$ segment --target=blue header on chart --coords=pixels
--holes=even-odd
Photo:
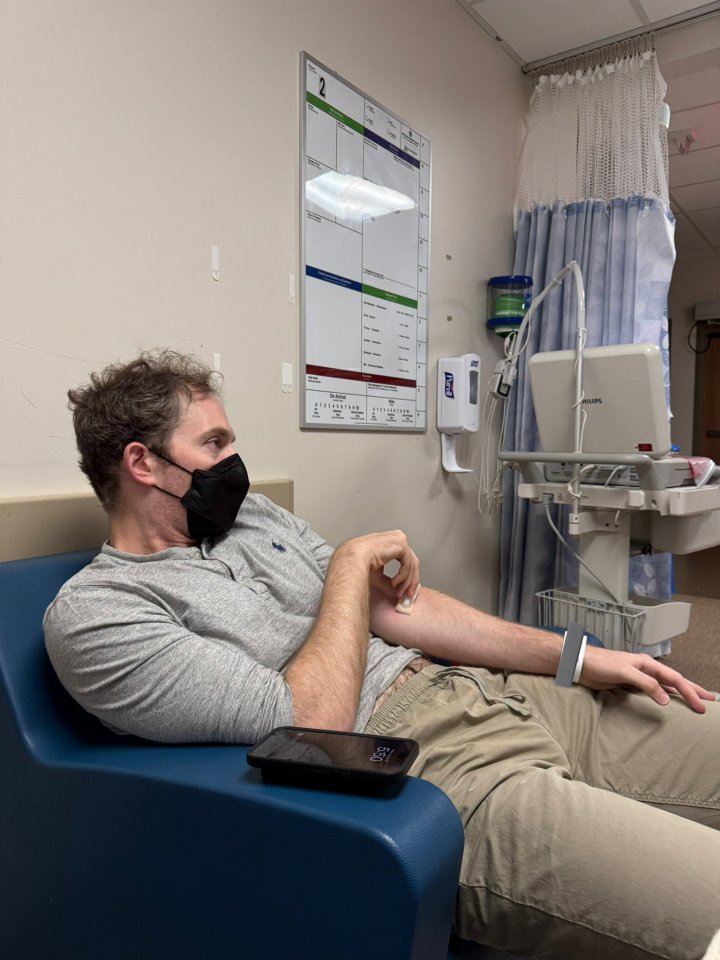
[[[419,169],[421,165],[419,160],[411,155],[401,150],[396,146],[387,140],[381,137],[373,131],[365,127],[364,130],[364,136],[395,155],[399,158],[416,168]]]
[[[358,282],[327,271],[306,265],[306,275],[321,280],[339,285],[358,292],[362,292],[362,284]]]

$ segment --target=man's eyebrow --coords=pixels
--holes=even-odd
[[[235,433],[222,426],[211,428],[203,432],[200,439],[203,441],[213,437],[218,436],[225,440],[229,440],[233,444],[236,439]]]

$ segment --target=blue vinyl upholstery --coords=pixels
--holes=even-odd
[[[410,777],[395,796],[373,797],[266,784],[245,762],[246,748],[217,745],[167,746],[110,734],[67,695],[54,675],[43,646],[42,614],[62,583],[92,558],[92,550],[0,563],[0,831],[0,957],[16,960],[102,960],[239,957],[308,960],[490,958],[501,954],[456,940],[448,947],[463,840],[460,819],[447,797],[430,783]]]

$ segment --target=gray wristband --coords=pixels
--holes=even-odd
[[[570,623],[566,630],[555,680],[556,685],[567,687],[572,687],[574,675],[585,637],[584,627],[576,623]]]

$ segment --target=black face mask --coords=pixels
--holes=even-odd
[[[222,535],[230,529],[247,494],[250,484],[246,468],[238,454],[232,454],[209,469],[190,471],[153,450],[156,455],[192,476],[191,487],[182,498],[158,487],[156,488],[178,499],[186,509],[189,535],[196,540]]]

